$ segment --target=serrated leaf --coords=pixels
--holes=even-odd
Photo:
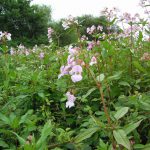
[[[129,108],[130,107],[123,107],[119,109],[118,110],[115,114],[114,117],[118,120],[121,118],[128,112]]]
[[[114,130],[113,133],[115,139],[117,143],[123,146],[129,150],[131,150],[131,146],[129,141],[124,131],[125,130],[118,129],[120,130]]]
[[[122,75],[122,71],[120,71],[114,74],[114,75],[107,78],[108,81],[111,81],[120,79],[121,75]]]
[[[90,138],[93,134],[99,130],[99,127],[95,127],[88,129],[84,131],[84,132],[79,134],[79,135],[75,137],[75,143],[79,143],[86,139]]]
[[[96,90],[96,88],[92,88],[89,90],[88,91],[85,95],[84,95],[81,97],[85,99],[86,98],[94,91]]]
[[[127,135],[137,128],[140,124],[142,120],[139,121],[135,123],[132,123],[128,125],[127,125],[123,128],[125,132]]]
[[[128,82],[122,81],[118,83],[120,84],[119,85],[127,86],[130,87],[130,84]]]

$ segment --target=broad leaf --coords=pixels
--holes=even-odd
[[[128,112],[129,108],[127,107],[123,107],[119,109],[114,116],[118,121],[120,118],[121,118]]]
[[[113,133],[115,139],[117,143],[123,146],[129,150],[131,150],[131,146],[129,141],[124,131],[125,130],[118,129],[120,130],[114,130]]]
[[[99,130],[99,127],[94,127],[86,130],[82,133],[75,137],[75,143],[77,143],[81,142],[86,139],[90,138],[93,134]]]
[[[135,123],[132,123],[128,125],[127,125],[123,128],[125,132],[127,135],[137,128],[140,124],[142,120],[139,121]]]

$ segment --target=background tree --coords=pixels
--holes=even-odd
[[[1,0],[0,3],[0,30],[5,31],[7,31],[11,33],[13,38],[16,43],[14,44],[18,44],[23,43],[27,45],[31,45],[32,46],[38,43],[39,44],[45,44],[48,42],[47,37],[47,33],[48,23],[50,22],[51,18],[51,11],[50,7],[44,6],[46,5],[41,6],[37,5],[31,5],[31,0]]]

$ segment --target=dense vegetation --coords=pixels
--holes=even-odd
[[[98,18],[93,26],[89,20],[93,20],[88,16],[74,18],[70,15],[68,19],[64,19],[59,23],[52,23],[45,35],[48,36],[48,45],[35,46],[32,48],[27,48],[22,45],[14,48],[10,46],[14,39],[11,40],[11,34],[7,32],[0,32],[0,93],[0,148],[7,150],[45,150],[49,149],[58,150],[150,150],[150,38],[150,20],[149,16],[145,19],[141,19],[139,15],[132,16],[126,12],[120,18],[117,14],[117,10],[115,8],[111,10],[107,9],[103,11],[102,17]],[[150,5],[149,1],[143,0],[141,4],[144,9],[148,10]],[[71,42],[70,38],[63,42],[63,37],[67,38],[68,33],[75,38]],[[57,35],[63,28],[66,36]],[[62,47],[62,46],[71,43],[73,44]],[[120,22],[123,26],[118,27]],[[145,12],[149,15],[149,11]],[[59,27],[62,22],[61,29]],[[19,35],[20,39],[23,37]]]

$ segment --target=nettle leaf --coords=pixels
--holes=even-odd
[[[79,143],[86,139],[90,138],[90,137],[101,128],[97,127],[94,127],[89,129],[88,129],[84,131],[84,132],[80,134],[75,137],[75,143]]]
[[[125,126],[123,129],[127,135],[137,128],[140,124],[142,120],[139,121],[135,123],[132,123]]]
[[[82,96],[83,100],[84,99],[88,97],[92,92],[96,90],[96,88],[92,88],[89,90],[88,91],[85,95]]]
[[[115,114],[114,117],[118,120],[121,118],[128,112],[129,108],[130,107],[121,107],[123,108],[119,108]]]
[[[119,81],[119,85],[121,85],[130,87],[130,84],[129,83],[125,81],[121,81],[120,83]]]
[[[129,150],[131,150],[131,146],[128,138],[127,137],[126,132],[125,134],[124,130],[120,129],[118,130],[114,130],[113,133],[115,139],[117,143],[123,146]]]
[[[104,74],[99,74],[101,75],[97,76],[96,80],[97,78],[97,81],[102,82],[104,80],[105,76]]]
[[[121,78],[122,72],[123,71],[118,71],[120,72],[116,72],[113,76],[109,76],[107,79],[108,81],[119,80]]]

